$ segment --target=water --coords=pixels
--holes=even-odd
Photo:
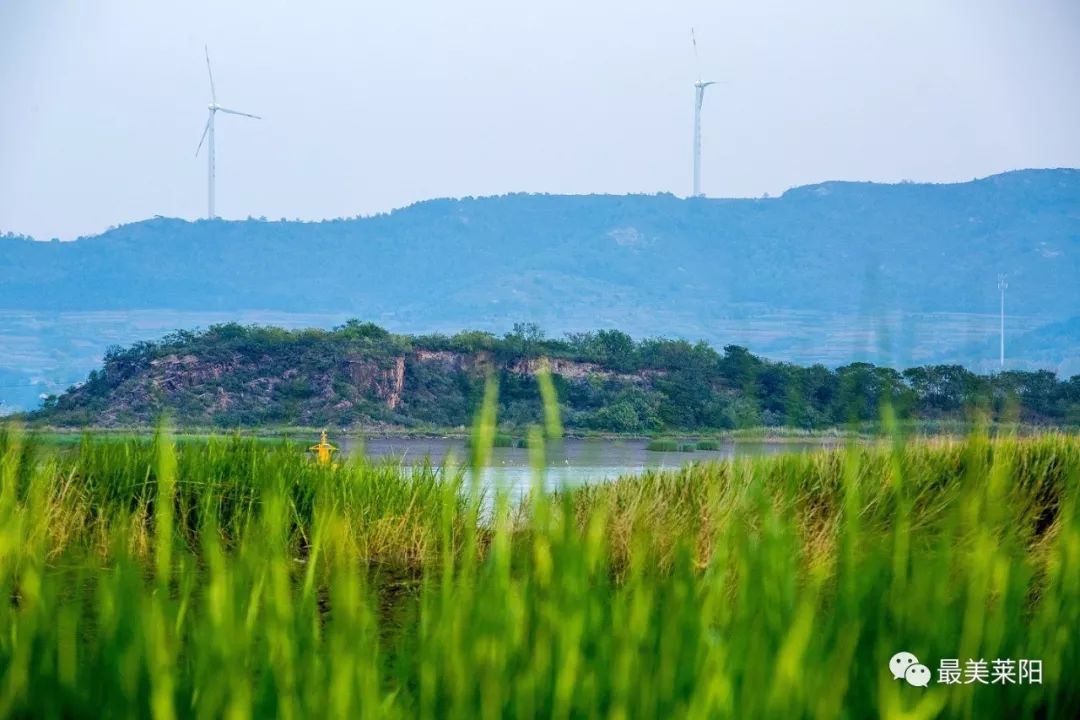
[[[794,452],[807,452],[835,446],[835,440],[793,441],[744,441],[722,443],[718,451],[660,452],[646,450],[647,441],[636,439],[570,439],[562,440],[561,447],[548,449],[545,471],[545,486],[549,489],[607,482],[622,476],[637,474],[650,469],[678,469],[686,464]],[[364,439],[338,438],[337,443],[344,454],[362,451],[368,458],[399,462],[406,465],[418,464],[428,460],[434,465],[442,465],[449,457],[458,464],[468,463],[469,452],[463,439],[447,438],[372,438]],[[512,498],[521,497],[533,484],[533,472],[527,448],[493,448],[491,462],[482,475],[482,486],[490,491],[500,487],[508,489]]]

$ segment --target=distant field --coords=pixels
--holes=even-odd
[[[66,717],[94,711],[109,716],[288,717],[1076,717],[1080,707],[1080,513],[1080,437],[1055,434],[1023,439],[916,442],[691,466],[510,503],[505,495],[476,496],[469,471],[350,462],[319,467],[297,447],[242,438],[91,441],[59,454],[0,429],[0,591],[13,601],[0,604],[0,716]],[[939,664],[947,658],[1039,660],[1041,683],[943,685],[937,682]],[[929,688],[913,687],[889,673],[889,658],[901,650],[913,653],[934,672]],[[495,433],[484,414],[470,451],[481,464]]]
[[[821,363],[832,366],[860,360],[905,367],[933,362],[960,362],[982,371],[994,369],[997,316],[959,313],[912,314],[877,317],[796,311],[765,311],[754,306],[718,307],[705,320],[692,318],[675,308],[650,311],[650,328],[634,326],[635,309],[613,307],[610,317],[591,315],[579,317],[561,314],[541,323],[551,334],[602,328],[617,328],[638,336],[653,336],[656,324],[669,328],[669,336],[705,340],[717,347],[737,343],[764,357],[806,364]],[[58,394],[99,366],[105,350],[110,345],[125,346],[140,340],[154,340],[177,328],[191,329],[229,321],[274,325],[287,328],[316,327],[327,328],[339,325],[350,317],[345,314],[290,313],[250,310],[231,312],[200,312],[161,310],[82,312],[37,312],[0,310],[0,413],[33,407],[41,394]],[[1036,353],[1031,347],[1032,363],[1014,360],[1013,368],[1046,367],[1068,374],[1080,373],[1076,358],[1057,357],[1051,348]],[[428,327],[419,321],[406,317],[370,318],[396,331],[460,331],[466,324]],[[1010,333],[1024,333],[1044,323],[1035,317],[1009,317]],[[504,323],[496,321],[468,323],[474,329],[506,332],[515,318],[507,318]]]

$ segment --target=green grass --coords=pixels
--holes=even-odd
[[[700,440],[696,442],[696,449],[700,451],[718,451],[722,448],[720,442],[716,440]]]
[[[239,438],[102,440],[86,436],[76,449],[57,451],[13,430],[0,430],[0,592],[11,601],[0,604],[0,717],[340,717],[1074,717],[1080,706],[1080,516],[1080,438],[1065,436],[901,442],[685,467],[514,502],[503,492],[482,497],[470,469],[412,468],[349,458],[336,467],[315,466],[298,445]],[[907,687],[889,676],[885,663],[898,650],[912,651],[935,671],[939,658],[1038,658],[1045,664],[1042,686]],[[493,412],[478,418],[471,457],[479,464],[495,438]],[[545,439],[559,436],[558,418],[550,417],[546,431],[534,430],[527,445],[539,459]]]
[[[497,432],[490,438],[490,447],[505,448],[525,447],[526,443],[522,438],[515,439],[512,435]],[[465,440],[466,447],[474,447],[475,438],[472,436],[468,436]]]
[[[688,453],[693,452],[698,449],[705,449],[700,447],[701,443],[687,442],[680,442],[679,440],[666,438],[658,438],[649,441],[646,446],[646,451],[665,452],[679,452]]]

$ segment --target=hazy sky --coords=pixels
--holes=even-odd
[[[703,188],[711,196],[755,196],[825,179],[956,181],[1021,167],[1080,166],[1080,3],[1076,0],[743,0],[549,0],[527,3],[504,0],[426,0],[422,2],[236,1],[0,0],[0,230],[66,239],[157,214],[193,218],[206,213],[206,162],[194,156],[210,100],[202,45],[209,44],[220,104],[265,116],[263,121],[218,115],[218,214],[228,218],[256,216],[314,219],[372,213],[433,197],[499,194],[512,191],[564,193],[689,192],[694,64],[688,29],[696,25],[702,75],[728,83],[711,88],[705,102]]]

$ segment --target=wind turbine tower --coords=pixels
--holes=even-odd
[[[207,48],[204,46],[208,71],[211,94],[211,102],[208,108],[208,119],[196,151],[197,157],[205,141],[208,149],[208,209],[207,218],[212,220],[216,217],[215,207],[215,117],[217,112],[221,112],[256,119],[262,119],[259,116],[226,108],[217,104],[216,95],[211,66]]]
[[[695,92],[693,146],[693,182],[692,197],[701,197],[700,183],[701,167],[701,114],[705,91],[708,86],[715,84],[715,81],[702,81],[698,59],[696,37],[692,27],[691,36],[695,59],[695,68],[697,69],[698,79],[694,84]]]
[[[1005,292],[1008,286],[1007,280],[1007,276],[1003,274],[999,274],[998,287],[1000,294],[1000,369],[1003,371],[1005,367]]]

